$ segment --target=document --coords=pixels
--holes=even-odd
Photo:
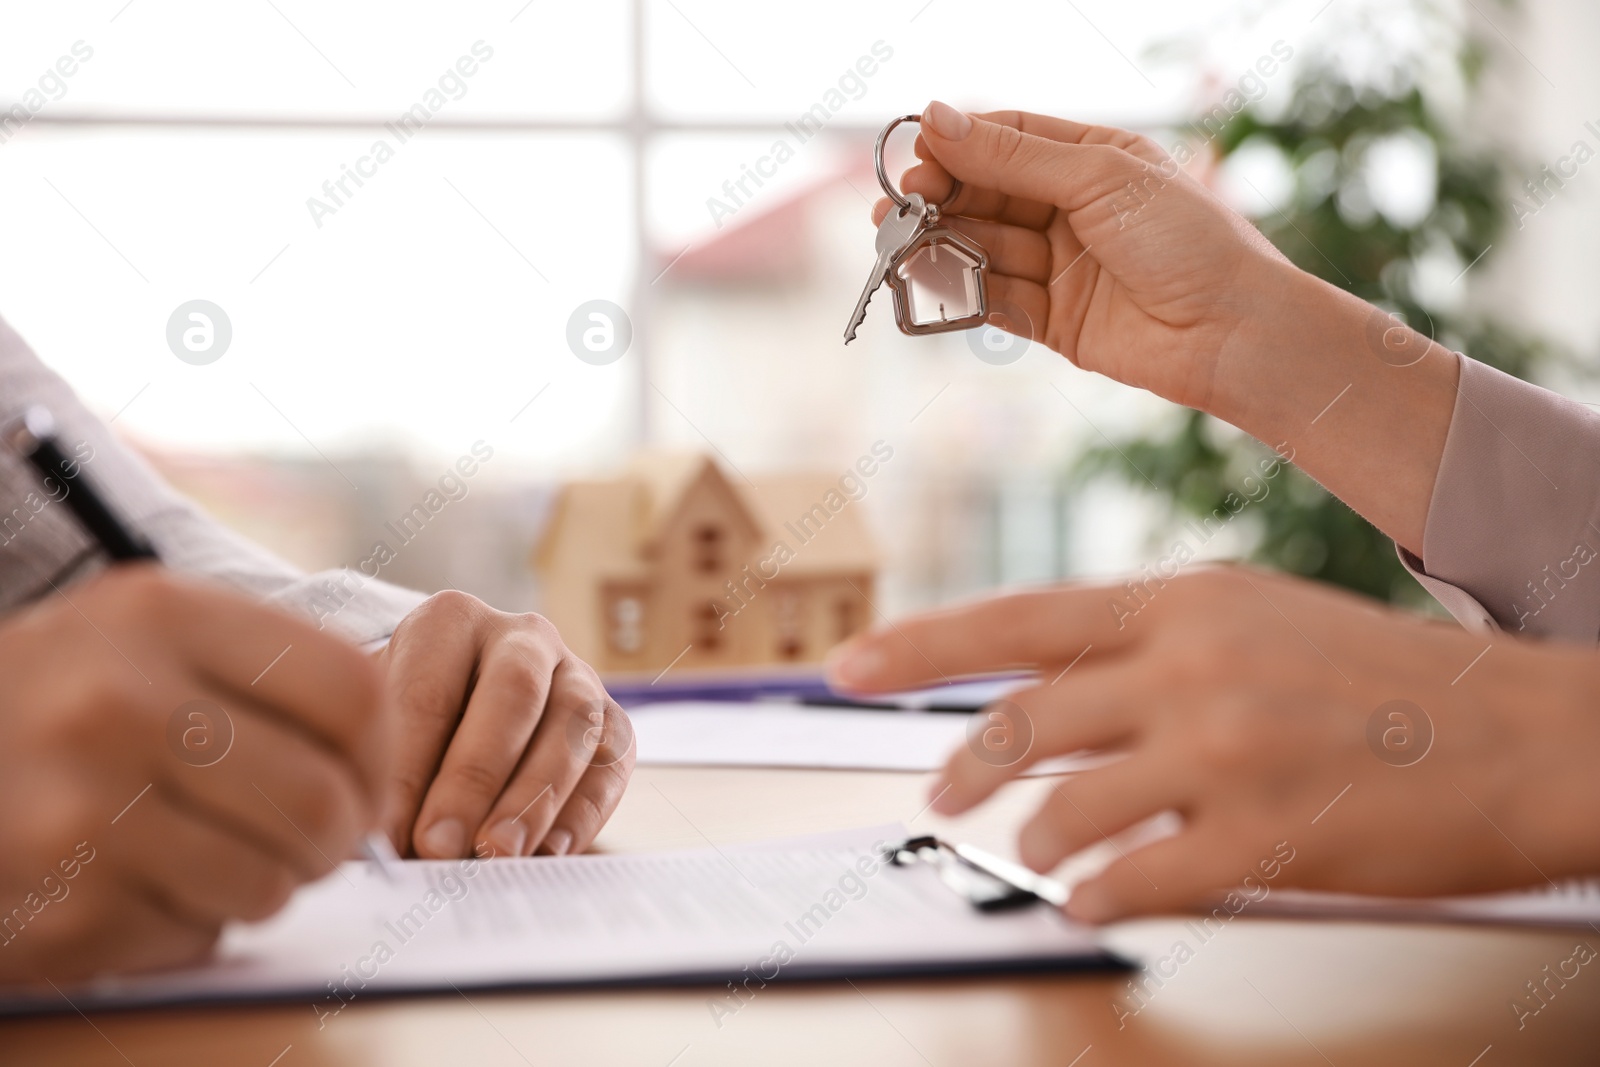
[[[1287,917],[1332,918],[1375,921],[1438,922],[1549,926],[1592,926],[1600,922],[1600,880],[1576,880],[1529,890],[1439,898],[1396,898],[1282,889],[1250,907],[1253,912]]]
[[[648,765],[787,767],[924,772],[943,768],[951,753],[985,725],[966,713],[826,707],[770,702],[687,701],[649,705],[629,712],[637,742],[637,763]],[[1115,757],[1087,753],[1041,762],[1026,773],[1033,775],[1057,774],[1089,769]]]
[[[882,860],[877,845],[906,839],[906,827],[890,826],[741,846],[654,853],[457,861],[405,861],[392,882],[367,862],[345,863],[326,878],[298,891],[284,911],[265,922],[229,927],[213,959],[204,965],[36,992],[0,991],[0,1015],[205,1002],[302,1001],[325,1023],[349,1003],[381,995],[433,991],[679,982],[734,983],[751,991],[783,979],[1081,969],[1125,965],[1099,945],[1093,933],[1044,904],[998,913],[981,913],[948,887],[928,863],[897,866]]]

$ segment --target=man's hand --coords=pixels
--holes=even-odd
[[[982,732],[954,754],[933,789],[936,811],[965,812],[1039,759],[1089,749],[1122,752],[1122,760],[1060,781],[1020,835],[1020,856],[1037,871],[1050,870],[1070,855],[1168,810],[1182,816],[1178,834],[1132,850],[1074,892],[1068,911],[1092,921],[1180,908],[1237,885],[1286,846],[1295,857],[1274,884],[1400,896],[1485,891],[1600,870],[1600,781],[1591,770],[1600,754],[1599,673],[1591,650],[1468,634],[1301,580],[1237,567],[1206,570],[1134,588],[1085,584],[1001,597],[900,622],[845,645],[832,662],[835,681],[860,692],[937,684],[942,678],[1022,666],[1039,668],[1039,681],[992,708],[997,726],[1022,742],[1012,751],[987,749]]]
[[[0,624],[0,876],[0,982],[63,978],[187,962],[206,953],[226,920],[263,918],[280,908],[297,884],[327,875],[377,821],[379,784],[388,777],[381,680],[369,659],[353,647],[275,610],[147,566],[128,566],[48,597]]]
[[[594,670],[567,650],[554,627],[540,616],[501,613],[469,595],[449,590],[432,597],[401,622],[380,658],[398,709],[398,788],[383,822],[402,853],[431,858],[462,858],[486,842],[496,855],[566,854],[586,849],[619,801],[634,764],[633,735],[625,713],[608,695]]]

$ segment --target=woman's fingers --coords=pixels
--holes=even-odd
[[[1088,584],[1005,595],[909,618],[854,638],[836,650],[829,660],[830,680],[844,688],[859,691],[882,691],[932,685],[958,676],[1068,662],[1087,650],[1098,657],[1129,645],[1134,630],[1118,628],[1113,607],[1118,593],[1112,587]]]
[[[1054,782],[1039,811],[1021,828],[1018,850],[1024,863],[1038,871],[1050,871],[1074,853],[1107,840],[1160,813],[1181,806],[1187,798],[1189,786],[1182,775],[1141,749],[1123,760]]]
[[[992,310],[1005,307],[1026,317],[1026,322],[1018,322],[1014,313],[993,324],[1029,339],[1041,339],[1049,311],[1048,283],[1059,277],[1065,268],[1076,264],[1073,258],[1058,266],[1055,261],[1063,257],[1061,253],[1052,251],[1051,242],[1040,232],[1012,225],[962,217],[945,217],[941,222],[975,240],[989,255],[989,302]],[[879,223],[893,205],[885,196],[874,207],[874,224]],[[1074,240],[1070,243],[1081,252],[1082,248]]]
[[[1052,258],[1050,242],[1042,233],[1031,229],[983,220],[951,216],[942,219],[941,223],[971,238],[988,253],[990,271],[1038,283],[1042,286],[1050,277]]]
[[[1013,110],[977,113],[969,117],[1040,140],[1075,146],[1108,146],[1154,166],[1171,167],[1168,155],[1151,139],[1119,128],[1078,123],[1073,120]],[[1050,224],[1059,202],[1054,196],[1018,196],[1015,191],[962,175],[963,190],[947,209],[950,213],[1005,222],[1036,229]],[[921,193],[932,203],[943,204],[949,196],[955,179],[941,160],[946,147],[937,140],[937,129],[933,132],[939,151],[919,132],[914,151],[922,163],[909,169],[901,178],[903,191]],[[937,102],[925,112],[923,128],[929,128],[929,116],[942,107],[951,117],[961,114]]]
[[[976,241],[988,253],[990,270],[1043,283],[1051,277],[1052,250],[1049,239],[1038,229],[1015,224],[965,216],[943,215],[940,223],[955,229]],[[873,225],[879,225],[895,204],[887,197],[882,197],[873,206]]]
[[[1026,134],[1065,144],[1108,145],[1122,149],[1148,162],[1159,164],[1168,159],[1168,154],[1149,138],[1121,128],[1083,123],[1060,117],[1008,109],[995,111],[974,113],[974,117],[994,124],[1012,127]]]
[[[1080,663],[1069,681],[1040,685],[1012,693],[975,713],[964,743],[951,756],[932,790],[936,797],[934,809],[949,816],[971,809],[1008,781],[1044,759],[1092,749],[1112,749],[1125,743],[1138,731],[1139,683],[1137,668],[1116,661],[1106,665]]]
[[[964,184],[949,212],[1040,226],[1044,223],[1026,218],[1036,205],[1050,205],[1073,212],[1142,181],[1158,167],[1169,166],[1176,177],[1176,166],[1170,159],[1153,160],[1146,142],[1129,134],[1118,143],[1081,143],[1060,141],[1007,124],[964,114],[936,102],[925,111],[921,137],[944,171]]]
[[[1026,340],[1044,342],[1050,314],[1049,296],[1043,285],[1031,279],[1014,277],[1004,274],[990,274],[988,281],[989,324]]]
[[[1100,874],[1074,887],[1066,908],[1071,917],[1097,923],[1138,915],[1181,911],[1237,885],[1256,872],[1239,841],[1225,832],[1213,832],[1203,825],[1186,825],[1179,833],[1120,856]]]
[[[920,193],[931,204],[940,206],[943,214],[990,220],[1040,231],[1048,226],[1055,216],[1056,205],[1008,195],[997,188],[965,182],[953,200],[950,195],[955,180],[947,169],[936,160],[930,158],[906,170],[900,179],[903,193]]]

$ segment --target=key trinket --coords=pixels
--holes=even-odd
[[[880,133],[874,149],[875,170],[880,183],[895,205],[879,225],[873,268],[844,335],[845,344],[854,339],[872,295],[886,282],[890,287],[897,326],[903,333],[913,336],[975,328],[985,324],[988,309],[987,292],[988,254],[977,242],[940,223],[942,212],[958,197],[961,186],[957,181],[943,205],[929,205],[920,194],[902,194],[888,178],[882,154],[890,133],[902,122],[921,122],[917,114],[894,118]]]

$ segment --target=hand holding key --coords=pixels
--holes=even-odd
[[[938,223],[945,205],[932,205],[919,194],[903,195],[890,182],[884,164],[884,149],[889,135],[903,122],[921,122],[920,116],[910,115],[892,119],[879,134],[874,150],[875,174],[894,207],[881,215],[876,242],[876,260],[845,333],[845,345],[853,340],[872,296],[885,281],[892,288],[896,323],[903,334],[917,335],[976,328],[986,323],[988,255],[982,247],[963,235]],[[958,181],[948,192],[952,200],[960,187]]]
[[[946,223],[991,251],[994,324],[1045,344],[1077,365],[1224,419],[1270,445],[1293,447],[1298,465],[1405,547],[1421,552],[1426,513],[1456,398],[1458,357],[1378,309],[1290,264],[1251,223],[1230,209],[1150,139],[1125,131],[1014,111],[969,116],[936,102],[925,113],[916,153],[924,161],[904,174],[903,187],[932,201],[948,199]],[[1338,396],[1336,414],[1308,430]]]
[[[946,209],[946,223],[991,251],[990,304],[1009,313],[1000,325],[1046,344],[1076,364],[1190,406],[1208,408],[1219,362],[1245,321],[1270,307],[1266,277],[1283,259],[1255,229],[1189,176],[1152,140],[1126,131],[1019,112],[969,116],[936,102],[926,111],[915,149],[922,162],[905,173],[901,187],[935,202],[950,197],[953,181],[962,183]],[[886,198],[875,206],[875,220],[893,211]]]

